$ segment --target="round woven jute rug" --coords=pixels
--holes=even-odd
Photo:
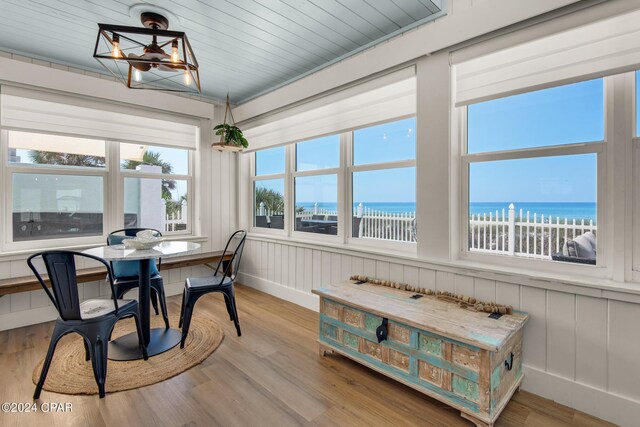
[[[215,320],[202,314],[193,317],[184,349],[180,349],[179,345],[164,353],[151,357],[147,360],[123,361],[109,360],[107,366],[106,393],[133,389],[157,383],[177,375],[202,362],[215,351],[224,338],[224,332]],[[69,334],[59,341],[43,388],[48,391],[65,394],[83,394],[88,395],[99,394],[93,373],[91,361],[85,361],[85,351],[82,339],[78,334]],[[111,338],[115,338],[136,330],[133,319],[128,319],[117,322]],[[36,365],[32,377],[34,384],[38,382],[44,359]],[[151,327],[165,327],[161,317],[151,314]],[[170,316],[171,327],[177,327],[179,320],[177,316]]]

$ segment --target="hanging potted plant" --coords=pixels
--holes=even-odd
[[[219,142],[211,144],[220,151],[241,151],[248,147],[248,142],[243,133],[237,126],[233,117],[230,105],[229,95],[227,95],[225,114],[223,123],[216,126],[213,129],[216,135],[220,136]],[[231,119],[231,123],[227,123],[227,115],[228,113]]]

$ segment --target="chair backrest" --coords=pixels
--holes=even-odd
[[[338,216],[336,215],[328,215],[327,218],[328,221],[338,221]]]
[[[325,215],[315,214],[312,215],[312,220],[325,220]]]
[[[80,299],[78,293],[76,269],[75,257],[78,256],[92,259],[99,262],[105,266],[111,288],[113,301],[117,313],[118,307],[115,295],[111,270],[109,265],[105,260],[91,255],[70,251],[45,251],[33,255],[28,258],[27,263],[31,269],[57,310],[60,316],[64,320],[81,320],[80,303]],[[44,263],[53,293],[48,288],[44,280],[33,263],[34,258],[41,257]]]
[[[145,230],[149,230],[153,231],[156,237],[162,237],[162,234],[159,230],[151,228],[126,228],[111,232],[107,237],[107,246],[122,244],[122,241],[130,237],[135,237],[138,232]],[[118,278],[137,276],[138,272],[139,264],[137,261],[112,261],[110,264],[114,276]],[[159,273],[154,260],[152,264],[151,271],[152,276]],[[161,264],[161,259],[159,259],[157,263]]]
[[[247,232],[243,230],[238,230],[232,234],[225,247],[223,254],[233,251],[232,259],[225,261],[223,256],[219,262],[214,274],[217,275],[222,272],[224,276],[228,276],[233,280],[235,280],[239,266],[246,238]],[[223,266],[226,262],[226,266],[224,269]]]

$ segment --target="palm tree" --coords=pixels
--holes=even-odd
[[[43,151],[30,151],[29,156],[32,162],[38,164],[60,165],[67,166],[96,167],[105,167],[105,158],[98,156],[83,155]]]
[[[261,201],[264,205],[267,212],[273,214],[284,213],[284,199],[283,195],[278,192],[274,190],[261,187],[257,187],[255,193],[256,207],[260,206]]]
[[[163,174],[169,174],[172,172],[172,168],[171,164],[161,159],[159,152],[149,151],[145,151],[142,161],[126,160],[121,164],[123,169],[135,170],[137,166],[142,165],[160,166]],[[162,198],[168,201],[172,200],[171,190],[176,189],[176,184],[175,180],[162,179]]]

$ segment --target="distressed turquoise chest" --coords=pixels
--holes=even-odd
[[[320,352],[323,356],[327,350],[344,355],[437,399],[461,411],[461,415],[479,425],[492,425],[522,381],[522,328],[529,317],[526,313],[517,312],[494,319],[485,314],[461,308],[454,303],[443,301],[431,296],[411,299],[412,293],[368,284],[357,285],[349,280],[340,284],[313,290],[320,298]],[[377,336],[376,331],[381,325],[384,337]]]

